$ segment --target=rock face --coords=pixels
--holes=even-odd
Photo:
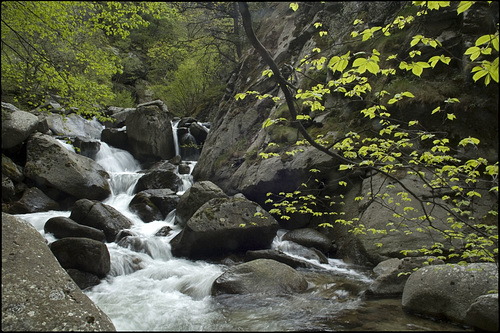
[[[118,234],[121,230],[129,228],[132,226],[132,222],[114,208],[100,202],[83,199],[76,201],[70,216],[70,219],[80,224],[95,228],[103,231],[108,242],[114,242]]]
[[[139,192],[130,202],[129,207],[133,212],[137,213],[144,222],[150,222],[156,220],[163,220],[172,210],[176,209],[176,206],[179,201],[179,197],[171,189],[151,189]]]
[[[2,102],[2,149],[6,149],[13,148],[27,139],[29,135],[33,133],[37,128],[39,121],[38,117],[30,113],[17,109],[11,104]],[[4,108],[6,111],[4,120]]]
[[[130,111],[126,120],[127,134],[132,155],[141,162],[149,162],[169,159],[175,156],[175,148],[173,143],[172,128],[171,122],[172,117],[167,108],[162,101],[154,101],[138,105],[136,110]]]
[[[470,307],[475,301],[477,297],[488,294],[490,290],[498,290],[498,267],[492,263],[484,263],[482,264],[469,264],[464,266],[456,265],[443,265],[424,267],[413,273],[409,278],[404,288],[402,299],[402,305],[404,309],[410,312],[437,317],[443,317],[453,321],[461,322],[465,322],[467,312]]]
[[[231,267],[214,281],[211,292],[214,296],[222,294],[244,294],[261,293],[271,295],[303,291],[307,289],[307,281],[298,273],[294,269],[287,265],[270,259],[258,259]]]
[[[25,175],[36,183],[38,187],[50,187],[71,195],[76,198],[85,198],[89,199],[102,200],[108,197],[111,193],[109,185],[106,179],[110,177],[101,166],[91,159],[69,151],[65,148],[55,139],[49,136],[39,133],[35,133],[29,140],[27,146],[27,161],[24,170]]]
[[[235,198],[214,198],[202,205],[190,219],[183,230],[171,242],[172,254],[179,257],[187,257],[193,259],[210,258],[250,250],[255,250],[269,247],[278,229],[278,224],[272,216],[255,203],[245,199]]]
[[[115,327],[109,318],[82,292],[56,260],[38,231],[28,223],[11,215],[2,213],[2,331],[115,331]]]

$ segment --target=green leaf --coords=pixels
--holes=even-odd
[[[457,11],[457,15],[458,15],[467,10],[473,5],[475,1],[461,1],[458,6]]]
[[[299,6],[297,3],[290,3],[289,8],[290,8],[294,11],[298,11],[297,10]]]
[[[274,124],[274,120],[273,120],[269,118],[267,118],[264,122],[262,126],[263,129],[268,127]]]
[[[420,76],[422,73],[424,68],[428,68],[431,67],[428,63],[424,62],[416,62],[418,63],[413,63],[412,73],[415,75],[420,77]]]
[[[495,36],[493,35],[491,35],[487,34],[489,35],[484,35],[478,38],[475,43],[475,46],[478,46],[483,44],[488,43],[492,40],[493,40]]]

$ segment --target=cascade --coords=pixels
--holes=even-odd
[[[164,220],[145,223],[135,214],[129,210],[128,206],[133,197],[133,189],[140,176],[140,165],[129,152],[102,143],[95,159],[110,175],[111,196],[102,202],[115,208],[132,221],[133,225],[129,230],[134,234],[127,243],[106,243],[111,257],[111,271],[101,283],[84,291],[110,318],[118,331],[140,331],[163,330],[183,331],[206,330],[212,331],[339,330],[345,329],[339,322],[342,313],[355,311],[363,304],[361,294],[352,291],[354,285],[360,290],[364,290],[372,281],[364,271],[350,267],[339,259],[329,259],[328,263],[320,264],[317,260],[302,258],[290,242],[281,240],[285,230],[279,230],[271,248],[312,263],[319,268],[305,271],[309,284],[308,290],[302,294],[270,296],[229,295],[215,298],[210,295],[212,282],[222,274],[227,266],[203,261],[193,261],[172,256],[170,242],[182,229],[175,223],[175,208]],[[50,243],[56,240],[51,234],[45,234],[43,228],[46,221],[52,217],[59,216],[69,217],[72,212],[51,211],[41,213],[23,214],[17,215],[31,223]],[[197,161],[181,161],[189,166],[189,172],[180,175],[184,183],[178,194],[184,193],[192,184],[191,172]],[[176,136],[178,122],[172,122],[176,152],[180,152],[179,141]],[[167,236],[156,236],[156,231],[167,226],[172,229]],[[66,148],[73,150],[72,146],[60,141]]]

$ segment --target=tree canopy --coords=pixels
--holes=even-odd
[[[415,1],[409,6],[411,15],[399,15],[390,23],[384,26],[367,24],[359,18],[354,21],[350,40],[342,54],[330,54],[315,46],[292,71],[298,75],[314,76],[314,72],[329,70],[328,79],[300,88],[294,86],[293,77],[285,76],[253,32],[251,16],[246,3],[239,3],[246,33],[251,43],[269,67],[261,75],[275,78],[280,88],[280,96],[250,91],[237,93],[235,99],[244,99],[247,95],[263,98],[271,98],[278,104],[285,103],[289,112],[288,117],[270,118],[263,123],[263,128],[287,123],[296,125],[304,139],[296,142],[297,148],[285,153],[292,156],[302,151],[301,146],[311,145],[332,157],[332,163],[340,171],[345,172],[347,177],[339,181],[340,186],[348,186],[347,179],[354,174],[378,174],[387,180],[371,186],[353,200],[365,207],[374,203],[391,212],[396,222],[390,220],[384,228],[375,228],[361,224],[358,218],[345,219],[342,207],[345,203],[343,195],[319,197],[313,194],[305,183],[294,192],[268,193],[268,202],[275,207],[270,211],[286,220],[293,214],[303,213],[326,218],[319,226],[335,227],[335,223],[349,226],[351,232],[357,235],[382,234],[377,247],[383,247],[383,236],[392,233],[436,232],[442,239],[422,248],[400,249],[403,254],[433,255],[440,259],[452,261],[496,261],[498,256],[497,205],[480,217],[477,212],[481,197],[492,193],[498,198],[498,154],[495,161],[474,154],[481,142],[467,133],[455,133],[452,137],[443,123],[449,124],[457,119],[453,106],[462,101],[453,96],[434,104],[426,116],[435,118],[434,126],[429,126],[408,115],[401,117],[394,107],[415,96],[410,85],[408,90],[390,92],[376,82],[382,77],[404,77],[411,73],[416,78],[415,85],[425,85],[421,74],[449,65],[451,60],[461,63],[471,72],[471,81],[486,88],[491,84],[498,84],[498,64],[499,40],[498,23],[493,23],[495,30],[482,32],[460,57],[452,57],[437,38],[417,32],[411,39],[407,54],[384,54],[375,48],[366,47],[371,40],[387,38],[401,30],[417,24],[425,30],[425,16],[434,11],[438,12],[455,5],[456,15],[461,15],[473,6],[489,5],[466,0],[454,5],[448,1]],[[350,131],[340,138],[333,137],[326,131],[313,137],[304,125],[310,118],[309,113],[325,111],[325,99],[332,94],[362,101],[366,107],[358,110],[363,117],[375,120],[377,130]],[[402,181],[401,173],[412,177],[420,184],[418,192]],[[314,25],[319,38],[327,38],[329,29],[317,21]],[[260,154],[262,158],[280,157],[282,155],[270,149]],[[425,47],[435,49],[439,53],[423,59],[430,52],[423,52]],[[302,5],[292,2],[289,9],[295,11]],[[397,193],[390,192],[397,187]],[[314,174],[320,170],[310,170]]]

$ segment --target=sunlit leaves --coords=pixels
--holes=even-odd
[[[349,61],[350,51],[347,52],[347,53],[339,57],[337,56],[332,57],[329,62],[328,67],[335,73],[336,71],[343,72],[347,66]]]
[[[290,3],[289,8],[290,8],[294,11],[298,11],[297,10],[299,6],[297,3]]]
[[[467,10],[476,2],[474,1],[460,1],[460,2],[457,9],[457,15],[458,15]]]

